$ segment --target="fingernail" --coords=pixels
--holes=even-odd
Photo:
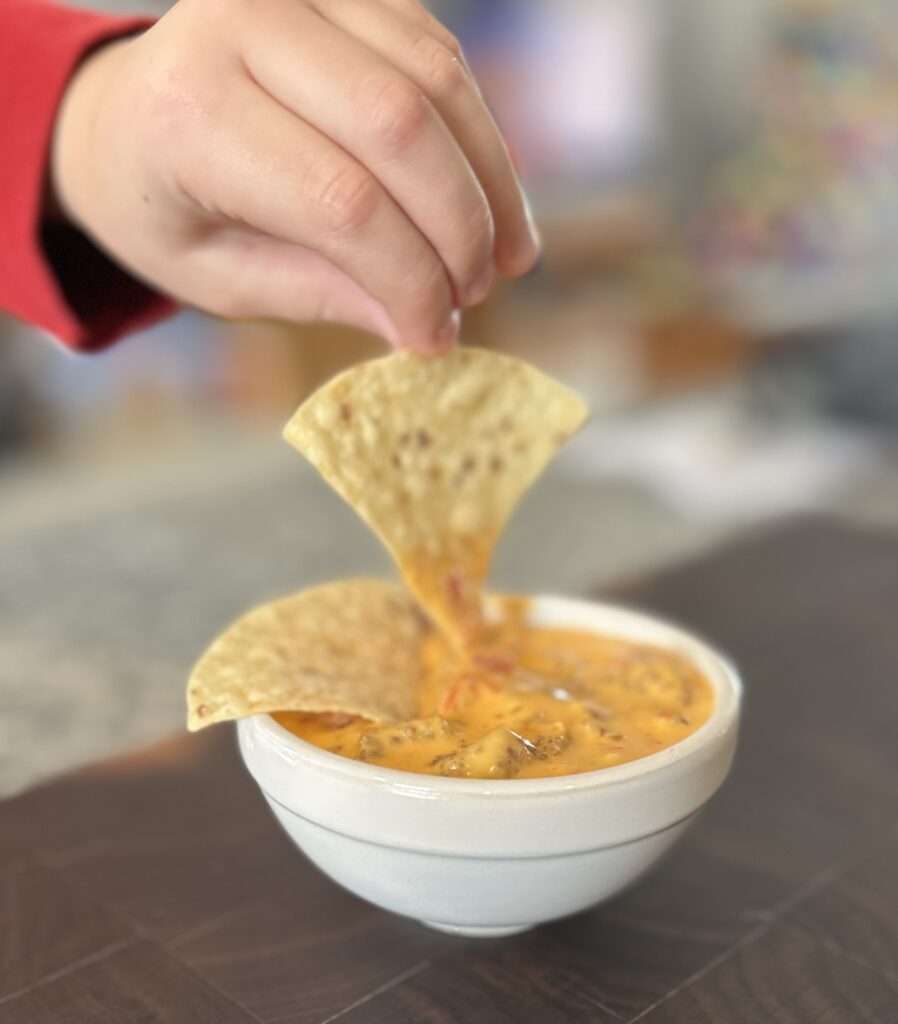
[[[435,342],[440,346],[447,346],[456,340],[459,333],[461,321],[461,311],[454,308],[444,323],[437,331],[434,337]]]
[[[524,217],[526,225],[526,233],[507,240],[497,254],[498,267],[503,276],[517,278],[530,271],[539,259],[542,252],[542,240],[527,196],[522,193]]]
[[[496,268],[491,260],[479,276],[475,280],[473,284],[468,288],[466,296],[466,305],[475,305],[485,299],[492,287],[496,276]]]
[[[533,246],[537,253],[541,251],[542,247],[542,239],[533,214],[532,208],[526,194],[524,194],[524,207],[530,239]]]

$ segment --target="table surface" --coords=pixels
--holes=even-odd
[[[231,728],[176,738],[147,750],[82,770],[0,804],[0,1024],[169,1024],[265,1024],[503,1022],[638,1021],[728,1024],[898,1022],[898,833],[895,814],[898,771],[898,535],[804,521],[735,543],[680,569],[620,589],[625,600],[662,612],[707,634],[739,661],[748,686],[742,741],[732,777],[684,841],[653,876],[625,895],[602,907],[507,940],[464,940],[443,936],[365,904],[325,880],[282,836],[238,761]]]

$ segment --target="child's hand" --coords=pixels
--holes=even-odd
[[[507,152],[452,36],[414,0],[182,0],[144,35],[104,47],[83,64],[67,91],[57,124],[52,171],[55,194],[65,213],[129,269],[176,298],[224,316],[339,320],[367,328],[402,346],[433,350],[451,344],[457,334],[458,308],[481,300],[490,289],[494,271],[513,277],[531,268],[539,248]]]

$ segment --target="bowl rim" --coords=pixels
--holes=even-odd
[[[540,594],[533,596],[531,610],[535,624],[563,625],[566,615],[582,621],[569,624],[568,628],[590,629],[582,620],[589,615],[610,620],[637,639],[640,633],[654,634],[656,638],[642,638],[646,642],[677,650],[694,661],[715,689],[715,701],[710,717],[689,736],[657,752],[619,765],[580,773],[541,778],[509,779],[463,779],[431,775],[374,765],[338,755],[301,739],[279,724],[267,712],[237,722],[239,730],[251,730],[266,746],[274,747],[281,756],[294,763],[301,762],[322,773],[342,776],[377,788],[429,799],[495,798],[508,799],[553,795],[593,789],[606,790],[667,771],[675,766],[701,756],[708,746],[734,728],[739,718],[743,694],[742,678],[732,660],[695,632],[671,620],[624,604],[551,594]],[[613,627],[592,626],[615,635]]]

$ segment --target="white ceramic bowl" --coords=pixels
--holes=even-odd
[[[656,864],[725,779],[735,751],[742,685],[733,666],[701,640],[679,628],[642,613],[610,605],[545,596],[533,602],[531,621],[540,625],[589,629],[663,646],[686,654],[710,680],[716,695],[715,708],[709,720],[685,740],[645,758],[593,772],[546,779],[470,780],[413,774],[346,759],[300,740],[264,714],[238,724],[240,752],[274,813],[291,838],[322,871],[354,893],[386,909],[449,932],[481,936],[507,935],[587,908],[619,892]]]

